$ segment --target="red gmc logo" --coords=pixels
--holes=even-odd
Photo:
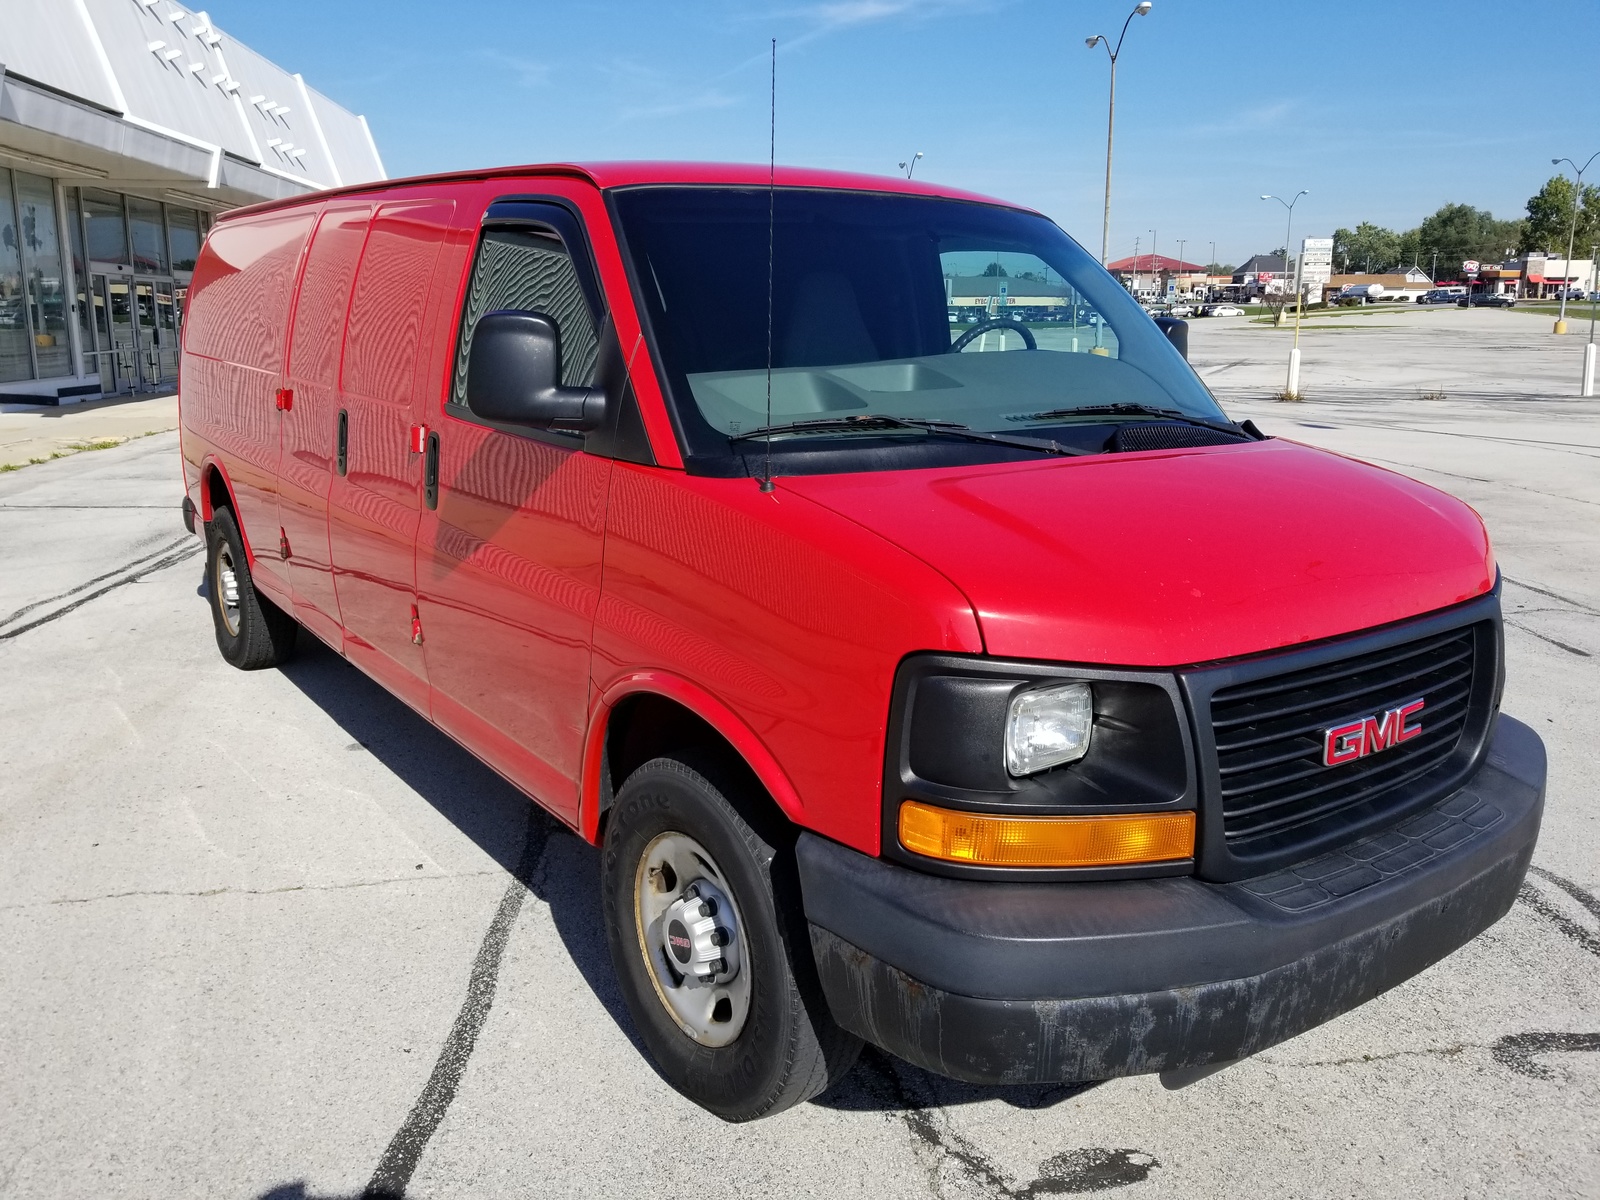
[[[1380,716],[1368,716],[1324,731],[1323,764],[1328,767],[1344,764],[1392,748],[1423,733],[1420,723],[1408,725],[1410,718],[1424,709],[1425,699],[1419,698],[1406,704],[1386,711]]]

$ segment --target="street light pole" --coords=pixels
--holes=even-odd
[[[1275,200],[1286,208],[1287,214],[1285,248],[1285,274],[1288,275],[1288,262],[1290,250],[1292,227],[1292,212],[1299,199],[1308,193],[1308,189],[1301,189],[1292,200],[1286,201],[1279,197],[1269,194],[1262,194],[1260,198],[1264,200]],[[1283,313],[1280,308],[1277,323],[1280,327],[1283,323]],[[1296,310],[1298,315],[1299,306],[1297,298]]]
[[[1109,240],[1109,217],[1111,198],[1112,161],[1114,121],[1116,66],[1124,38],[1133,16],[1148,14],[1152,7],[1150,0],[1141,0],[1127,17],[1114,49],[1105,35],[1096,35],[1086,39],[1086,45],[1091,49],[1101,44],[1105,44],[1110,60],[1110,78],[1108,108],[1108,125],[1101,265],[1106,265]]]
[[[1590,278],[1591,326],[1589,340],[1585,348],[1584,362],[1580,395],[1584,397],[1592,397],[1594,393],[1594,380],[1596,360],[1596,308],[1600,301],[1600,280],[1597,278],[1597,263],[1600,263],[1600,246],[1591,246],[1591,271]]]
[[[1302,264],[1297,261],[1294,279],[1295,295],[1295,325],[1294,340],[1290,353],[1285,392],[1286,397],[1297,398],[1299,394],[1298,384],[1300,360],[1300,350],[1298,344],[1302,306],[1301,301],[1299,271]],[[1288,275],[1288,258],[1292,243],[1292,215],[1294,207],[1303,196],[1309,194],[1309,189],[1301,189],[1289,202],[1270,194],[1263,194],[1260,198],[1276,200],[1287,209],[1285,249],[1285,274]],[[1283,312],[1280,307],[1277,324],[1283,324]]]
[[[1567,331],[1565,319],[1566,303],[1571,286],[1565,272],[1570,271],[1570,265],[1574,247],[1579,202],[1582,195],[1582,175],[1595,158],[1600,156],[1600,151],[1596,151],[1581,168],[1570,158],[1562,158],[1552,159],[1552,165],[1559,165],[1564,162],[1574,167],[1576,175],[1572,213],[1566,261],[1567,265],[1564,269],[1561,304],[1553,332],[1564,335]]]
[[[922,151],[917,151],[908,161],[903,161],[898,164],[899,168],[906,172],[905,176],[907,180],[911,179],[916,163],[924,156]]]

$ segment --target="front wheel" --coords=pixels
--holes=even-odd
[[[276,666],[287,660],[294,650],[298,626],[295,620],[254,588],[242,536],[230,508],[217,508],[206,526],[207,546],[207,582],[218,647],[224,659],[235,667],[248,670]]]
[[[758,833],[731,803],[745,787],[714,766],[658,757],[628,776],[608,817],[602,861],[602,886],[608,939],[615,971],[636,1027],[669,1084],[726,1121],[742,1121],[770,1115],[818,1094],[850,1070],[862,1043],[834,1023],[819,992],[789,846],[781,828]]]

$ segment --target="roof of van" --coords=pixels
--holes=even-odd
[[[766,186],[769,182],[769,168],[758,164],[739,164],[639,161],[635,162],[566,163],[508,166],[370,182],[242,207],[218,215],[222,219],[289,208],[334,197],[383,193],[429,184],[545,175],[585,179],[602,189],[647,185],[699,185]],[[974,201],[1034,211],[1023,206],[979,194],[917,180],[778,165],[770,177],[775,186],[884,192]]]

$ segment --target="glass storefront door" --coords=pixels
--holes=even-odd
[[[101,296],[97,297],[97,310],[103,308],[108,327],[107,340],[103,348],[111,352],[107,357],[111,361],[118,390],[137,387],[140,381],[138,349],[135,328],[131,281],[121,276],[96,276]]]
[[[179,347],[179,319],[174,300],[174,286],[172,280],[155,280],[155,336],[156,346],[155,361],[158,371],[156,382],[166,386],[175,383],[177,378]]]
[[[88,323],[90,334],[84,341],[85,371],[100,375],[102,388],[107,394],[173,385],[177,379],[181,324],[181,300],[184,290],[171,279],[132,278],[104,273],[91,274],[88,304],[92,314]]]

